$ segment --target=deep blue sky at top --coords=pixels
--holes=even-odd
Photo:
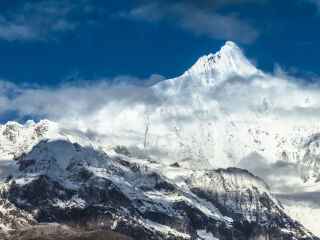
[[[1,0],[0,8],[0,78],[17,83],[34,83],[42,85],[54,85],[77,76],[86,79],[111,78],[123,75],[129,75],[144,79],[155,73],[169,78],[180,75],[192,65],[200,56],[219,50],[226,40],[233,40],[245,51],[246,55],[256,63],[260,69],[271,72],[277,63],[292,74],[307,77],[320,74],[319,54],[320,50],[320,0],[210,0],[187,1],[119,0],[77,0],[51,1],[47,0],[31,1]]]

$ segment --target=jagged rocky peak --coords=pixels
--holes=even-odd
[[[232,74],[237,75],[244,76],[256,74],[261,73],[245,56],[240,48],[233,42],[227,41],[225,45],[215,54],[211,54],[201,57],[184,75],[197,75],[201,77],[225,77]]]

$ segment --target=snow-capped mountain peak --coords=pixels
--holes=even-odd
[[[200,57],[196,63],[181,76],[161,82],[153,86],[156,91],[161,93],[165,92],[171,96],[182,90],[185,92],[188,88],[191,92],[206,90],[230,79],[239,78],[237,79],[249,78],[252,76],[262,76],[263,72],[257,69],[246,57],[238,46],[234,42],[228,41],[222,46],[220,50],[214,54],[213,53]]]
[[[153,86],[154,89],[162,93],[165,92],[170,95],[175,95],[180,90],[186,91],[188,88],[192,93],[196,90],[205,90],[211,87],[214,87],[232,78],[237,78],[241,79],[256,75],[262,76],[263,72],[257,69],[246,57],[240,48],[233,42],[227,41],[224,46],[222,46],[220,50],[214,54],[213,53],[200,57],[194,65],[181,76],[161,82]]]
[[[214,54],[211,53],[202,57],[187,71],[186,71],[185,75],[192,75],[192,77],[197,76],[201,78],[213,78],[219,81],[218,79],[224,79],[229,76],[234,75],[246,76],[261,73],[244,55],[241,49],[234,43],[228,40],[225,45],[218,52]]]

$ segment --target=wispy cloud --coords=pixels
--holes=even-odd
[[[32,29],[28,26],[12,22],[9,21],[3,17],[0,20],[0,37],[6,40],[13,41],[13,40],[22,39],[31,39],[35,38],[35,35]]]
[[[319,10],[320,8],[320,0],[306,0],[314,4],[318,7]]]
[[[152,23],[162,20],[165,16],[165,12],[162,11],[160,5],[157,3],[150,3],[152,4],[143,5],[133,8],[127,11],[121,11],[116,14],[116,16],[126,19],[130,20],[139,21],[143,21],[147,22]]]
[[[149,78],[143,79],[127,75],[115,77],[112,81],[112,84],[118,86],[137,86],[148,87],[153,85],[161,81],[165,80],[165,79],[162,75],[156,74],[152,74]]]
[[[186,12],[187,8],[181,7],[176,9],[180,17],[178,24],[182,27],[198,35],[206,35],[212,38],[217,39],[225,39],[236,40],[243,43],[250,43],[256,39],[259,35],[259,31],[253,27],[247,22],[239,19],[235,16],[231,15],[223,15],[211,12],[200,10],[194,11],[187,11]]]
[[[69,31],[73,31],[77,29],[81,26],[83,28],[94,23],[92,15],[96,10],[89,0],[72,1],[74,0],[66,1],[56,1],[42,0],[40,1],[22,1],[17,4],[14,4],[9,8],[3,11],[0,15],[0,39],[11,41],[23,41],[30,40],[35,41],[56,40],[58,35]]]
[[[151,23],[155,23],[162,21],[178,26],[197,35],[204,35],[215,39],[234,40],[244,43],[251,43],[259,36],[260,30],[254,27],[248,20],[238,18],[234,13],[226,14],[217,13],[216,8],[227,3],[227,1],[209,1],[205,3],[198,2],[195,5],[194,2],[188,1],[181,3],[170,3],[165,1],[161,3],[155,2],[143,4],[126,11],[122,11],[117,14],[117,16],[130,20]],[[239,4],[237,3],[249,2],[247,1],[233,1],[228,3]]]

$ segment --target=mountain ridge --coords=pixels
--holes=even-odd
[[[58,222],[80,227],[85,230],[102,229],[111,230],[122,233],[137,239],[202,239],[202,235],[208,235],[212,239],[230,239],[231,236],[236,239],[254,238],[260,236],[285,239],[317,239],[300,224],[290,219],[283,211],[281,206],[264,182],[247,171],[235,168],[208,170],[199,170],[161,164],[154,159],[143,155],[135,157],[124,147],[105,148],[101,143],[89,140],[83,135],[74,136],[67,132],[65,128],[49,121],[42,121],[36,124],[17,125],[10,123],[2,131],[3,136],[9,143],[10,147],[1,154],[10,155],[12,149],[24,149],[20,156],[12,155],[12,164],[17,165],[14,173],[6,172],[0,187],[0,197],[22,211],[26,211],[36,222]],[[29,142],[23,141],[24,130],[28,136],[37,136],[35,145],[23,146]],[[18,230],[22,230],[30,225],[20,226]]]

